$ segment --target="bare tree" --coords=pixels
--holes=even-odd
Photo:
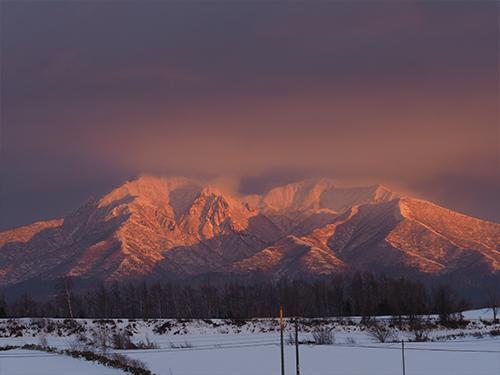
[[[0,297],[0,318],[6,318],[7,316],[7,312],[8,306],[5,300],[5,298],[3,294]]]
[[[454,323],[453,315],[457,309],[457,304],[459,297],[456,291],[448,284],[439,284],[432,288],[434,308],[435,312],[439,315],[439,321],[441,325],[448,326]]]
[[[123,303],[122,292],[119,285],[118,281],[114,280],[111,284],[109,292],[109,296],[111,304],[111,316],[114,317],[124,316],[123,311]]]
[[[410,332],[414,335],[414,341],[427,341],[429,337],[431,330],[431,325],[429,321],[425,321],[420,315],[412,315],[408,317],[408,324]]]
[[[485,289],[487,294],[486,299],[486,305],[493,313],[494,322],[497,322],[497,315],[500,308],[500,283],[498,279],[492,278],[486,282]]]
[[[73,319],[72,299],[74,299],[73,292],[73,281],[71,276],[67,275],[60,275],[57,282],[55,286],[56,292],[56,297],[59,301],[62,306],[66,306],[68,308],[68,312],[71,319]]]
[[[162,308],[164,302],[165,294],[161,285],[160,282],[157,282],[152,285],[150,292],[150,297],[152,301],[157,309],[157,316],[161,319],[163,316],[162,311],[163,313]],[[155,310],[151,310],[154,315],[153,311]]]
[[[95,317],[106,318],[109,316],[108,313],[110,303],[109,302],[109,293],[103,281],[100,281],[96,289],[93,291],[91,296],[93,301],[93,308]]]

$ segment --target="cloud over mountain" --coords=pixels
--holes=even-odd
[[[143,174],[119,187],[99,200],[89,199],[62,220],[37,223],[0,233],[0,287],[5,288],[37,282],[50,284],[61,274],[70,275],[84,283],[92,284],[98,281],[131,281],[143,278],[170,281],[193,280],[202,276],[275,279],[285,276],[292,278],[314,278],[346,271],[369,269],[396,274],[437,275],[496,273],[500,270],[500,225],[471,218],[424,201],[408,198],[379,185],[354,188],[346,188],[329,179],[311,179],[274,189],[263,195],[253,195],[237,199],[221,192],[215,187],[177,176],[159,176]]]

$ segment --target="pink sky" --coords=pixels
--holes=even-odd
[[[174,174],[222,183],[235,194],[260,193],[268,188],[314,176],[333,178],[348,185],[380,183],[483,220],[500,222],[499,107],[499,3],[490,1],[318,2],[57,2],[1,2],[2,54],[2,114],[0,216],[1,230],[37,221],[61,217],[90,195],[102,196],[139,171]]]

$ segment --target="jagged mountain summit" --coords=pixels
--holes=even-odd
[[[89,199],[63,219],[37,223],[0,233],[0,288],[9,288],[21,285],[51,284],[63,273],[90,285],[98,281],[133,281],[145,278],[158,280],[185,281],[209,275],[219,278],[311,278],[367,268],[399,274],[443,275],[456,273],[471,275],[479,273],[498,273],[500,269],[500,225],[471,218],[445,209],[428,202],[404,197],[379,185],[355,188],[344,188],[334,181],[323,179],[312,179],[274,189],[261,196],[254,195],[237,199],[222,193],[214,187],[181,177],[143,174],[121,186],[99,200]]]
[[[254,195],[245,197],[244,201],[250,204],[268,217],[286,232],[290,232],[297,235],[306,234],[315,228],[326,224],[340,214],[355,206],[363,204],[375,204],[398,198],[400,195],[380,185],[352,188],[344,188],[334,181],[322,179],[311,179],[277,188],[262,196]]]

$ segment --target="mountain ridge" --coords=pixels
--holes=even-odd
[[[212,274],[247,278],[256,275],[271,279],[286,276],[292,278],[316,277],[369,268],[377,271],[394,270],[417,272],[424,275],[445,275],[463,271],[472,274],[486,269],[490,273],[498,273],[500,269],[500,225],[462,215],[425,201],[406,197],[379,185],[354,188],[341,187],[337,182],[325,179],[311,179],[273,189],[267,194],[246,196],[239,199],[223,193],[216,188],[179,176],[160,176],[141,174],[99,199],[90,198],[62,219],[37,223],[0,233],[0,288],[11,287],[24,282],[53,282],[62,273],[83,281],[131,281],[145,278],[176,281]]]

